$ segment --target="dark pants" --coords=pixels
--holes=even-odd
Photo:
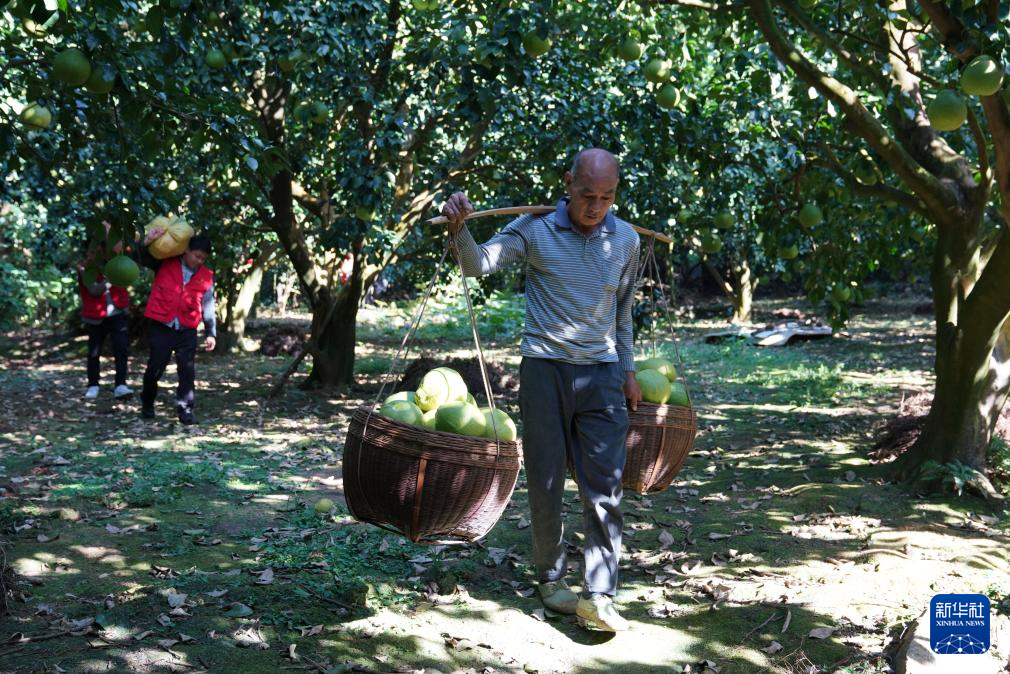
[[[523,421],[523,445],[532,523],[534,558],[540,582],[555,581],[564,577],[567,567],[562,516],[564,485],[567,471],[566,452],[572,455],[582,501],[585,542],[584,593],[615,595],[623,525],[620,504],[623,493],[622,476],[626,455],[628,416],[623,389],[625,374],[619,363],[575,365],[552,360],[525,357],[520,366],[520,403]]]
[[[87,373],[89,387],[99,385],[100,375],[100,356],[107,335],[111,337],[112,348],[115,362],[115,385],[125,385],[127,378],[129,348],[128,325],[128,318],[126,313],[105,318],[98,324],[86,323],[88,338]]]
[[[197,332],[196,328],[175,330],[157,321],[149,320],[150,336],[150,353],[144,377],[141,398],[144,407],[149,408],[153,406],[157,393],[158,383],[170,360],[173,352],[175,352],[178,375],[178,384],[176,396],[176,405],[179,412],[192,412],[195,398],[195,356],[197,345]]]

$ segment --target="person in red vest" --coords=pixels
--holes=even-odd
[[[155,227],[149,232],[140,248],[140,263],[156,271],[145,313],[150,327],[150,353],[144,377],[141,397],[143,418],[154,418],[158,383],[174,351],[178,373],[178,385],[176,395],[176,407],[180,422],[187,425],[196,423],[193,412],[195,395],[195,356],[197,348],[197,328],[202,319],[205,332],[205,350],[212,351],[216,345],[216,328],[213,271],[204,265],[211,252],[211,243],[208,237],[202,235],[192,236],[187,249],[181,256],[159,260],[150,255],[146,247],[164,232]]]
[[[128,309],[130,302],[129,289],[121,287],[112,286],[100,272],[92,283],[87,283],[84,278],[84,270],[105,250],[104,243],[89,245],[84,258],[77,267],[78,289],[81,300],[82,317],[88,335],[87,370],[87,387],[84,398],[91,400],[99,396],[100,358],[106,337],[110,336],[115,364],[115,380],[114,397],[119,398],[129,397],[133,392],[127,385],[129,349],[128,326]],[[122,243],[117,243],[112,250],[118,255],[122,249]]]

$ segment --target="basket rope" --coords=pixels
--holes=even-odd
[[[667,321],[670,331],[673,336],[672,342],[677,360],[678,369],[678,379],[682,380],[686,393],[690,396],[686,378],[684,374],[684,362],[681,355],[674,332],[670,307],[670,301],[663,286],[660,267],[655,254],[655,246],[656,236],[648,236],[648,244],[639,273],[639,283],[645,282],[647,275],[651,286],[658,286]],[[655,323],[658,312],[655,294],[650,286],[649,294],[652,307],[650,325],[650,339],[652,343],[652,351],[654,358],[658,353],[658,341],[655,335]],[[672,274],[671,276],[671,296],[672,294]]]

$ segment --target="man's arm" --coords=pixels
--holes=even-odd
[[[140,245],[135,246],[135,253],[137,262],[143,266],[156,271],[159,269],[162,261],[152,256],[149,251],[146,245]]]
[[[442,209],[442,213],[448,220],[447,231],[456,244],[460,257],[460,261],[464,274],[472,277],[492,273],[526,258],[528,246],[528,232],[527,228],[530,218],[519,218],[508,225],[504,230],[479,247],[465,225],[465,217],[474,210],[464,192],[456,192],[448,198]]]
[[[641,392],[635,376],[635,368],[633,348],[633,322],[632,313],[638,277],[640,243],[636,241],[633,251],[622,273],[617,291],[616,346],[620,364],[625,372],[625,381],[624,390],[629,406],[633,410],[637,410],[637,404],[641,399]]]
[[[213,281],[210,286],[205,292],[202,299],[202,319],[204,324],[205,334],[205,351],[213,351],[216,346],[216,309],[214,293]]]
[[[210,286],[205,292],[202,299],[202,318],[204,325],[206,337],[216,337],[216,304],[214,294],[214,286],[212,281]]]
[[[635,368],[633,348],[633,324],[632,311],[634,303],[638,274],[640,245],[636,243],[633,251],[621,274],[617,292],[616,341],[616,348],[621,365],[626,372],[634,372]]]
[[[159,269],[162,261],[152,256],[148,249],[149,244],[163,234],[165,230],[158,228],[153,228],[150,232],[146,234],[140,242],[135,246],[135,256],[138,263],[146,267],[155,271]]]
[[[484,244],[478,245],[465,224],[454,237],[459,251],[463,270],[466,276],[473,277],[489,274],[526,259],[528,241],[524,220],[529,220],[528,216],[514,221]]]

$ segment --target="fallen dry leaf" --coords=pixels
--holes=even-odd
[[[816,628],[811,630],[808,636],[814,639],[827,639],[835,632],[837,628],[833,627],[823,627],[821,628]]]
[[[323,624],[313,626],[309,627],[304,627],[300,628],[301,637],[315,636],[321,633],[323,629]]]
[[[783,646],[777,641],[773,641],[770,645],[764,648],[759,649],[768,654],[774,654],[779,652],[783,650]]]

